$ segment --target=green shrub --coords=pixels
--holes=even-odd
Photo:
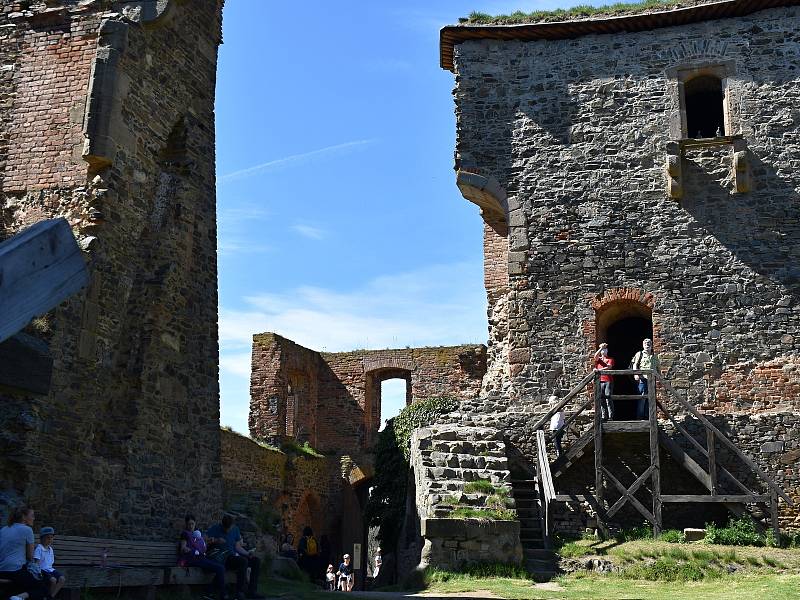
[[[731,518],[727,527],[719,528],[712,523],[706,524],[706,535],[705,539],[707,543],[714,544],[741,546],[763,546],[765,543],[765,537],[756,531],[754,522],[747,516],[743,516],[737,519]]]
[[[630,541],[645,539],[652,539],[652,531],[648,523],[645,523],[633,528],[621,530],[614,536],[617,542],[622,543]]]
[[[478,563],[466,565],[458,571],[476,578],[498,578],[521,579],[528,579],[531,577],[524,567],[517,565],[498,563]]]
[[[528,23],[567,20],[574,18],[587,17],[594,15],[615,15],[633,13],[669,6],[669,2],[665,0],[643,0],[639,2],[624,3],[622,2],[598,7],[586,5],[581,5],[565,9],[545,10],[540,10],[527,13],[523,11],[517,11],[509,15],[499,15],[495,16],[476,11],[471,12],[467,20],[471,24],[522,23]]]
[[[324,455],[315,450],[307,441],[301,444],[295,439],[291,439],[284,441],[281,445],[281,450],[288,454],[302,455],[320,458],[324,456]]]
[[[467,493],[491,494],[495,493],[495,486],[488,480],[479,479],[477,480],[465,483],[464,488],[464,492]]]
[[[671,529],[672,530],[667,530],[662,533],[659,539],[662,541],[670,543],[685,543],[686,540],[683,532],[679,530]]]

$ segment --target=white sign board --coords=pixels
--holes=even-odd
[[[361,569],[361,554],[362,544],[356,542],[353,546],[353,567],[356,571]]]

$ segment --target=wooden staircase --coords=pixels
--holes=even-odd
[[[537,436],[537,503],[538,511],[543,539],[541,548],[531,546],[531,550],[545,550],[550,548],[552,503],[559,501],[580,500],[588,502],[595,511],[601,535],[607,534],[607,524],[624,505],[630,504],[651,524],[655,535],[661,534],[662,526],[661,508],[664,503],[721,503],[736,515],[748,514],[745,506],[755,504],[766,505],[775,534],[779,537],[778,518],[778,504],[781,499],[792,507],[792,501],[785,493],[751,458],[745,454],[687,400],[677,393],[657,371],[643,370],[604,370],[603,375],[646,375],[650,384],[648,391],[649,417],[642,421],[601,421],[599,372],[590,373],[532,426]],[[603,459],[604,435],[611,434],[647,434],[649,438],[649,465],[630,486],[624,486]],[[567,449],[565,453],[551,464],[547,458],[544,427],[555,413],[562,410],[592,383],[592,398],[582,403],[565,421],[565,429],[576,423],[576,418],[592,406],[594,410],[593,421]],[[553,480],[563,474],[588,451],[592,442],[595,468],[594,494],[575,496],[556,494]],[[664,450],[675,462],[686,470],[708,490],[709,494],[663,494],[661,487],[659,450]],[[741,461],[750,472],[756,475],[765,490],[755,491],[746,486],[718,461],[716,452],[717,446],[725,446],[729,455]],[[679,411],[688,417],[696,419],[705,432],[705,444],[695,439],[675,417]],[[692,457],[673,437],[680,434],[706,463],[706,468]],[[643,485],[651,490],[652,506],[645,506],[635,495]],[[616,489],[620,496],[610,507],[604,498],[605,488]],[[659,422],[659,411],[674,428],[673,436],[669,434]],[[616,399],[635,400],[641,396],[617,396]],[[535,519],[537,513],[533,510],[525,516]],[[530,529],[531,537],[538,530]],[[522,486],[519,494],[526,494]],[[538,538],[529,537],[531,543]]]

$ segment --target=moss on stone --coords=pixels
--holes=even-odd
[[[702,4],[708,4],[709,0],[643,0],[639,2],[623,2],[600,6],[580,5],[568,9],[542,10],[530,12],[517,11],[508,15],[495,15],[474,11],[468,17],[458,20],[461,25],[496,25],[527,24],[597,18],[603,18],[650,12],[655,12],[667,9],[675,9]]]

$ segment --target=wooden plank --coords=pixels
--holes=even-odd
[[[648,411],[649,409],[648,421],[650,433],[650,447],[652,478],[652,488],[653,514],[655,519],[654,530],[654,537],[658,537],[661,533],[662,529],[662,506],[660,482],[660,465],[659,444],[658,440],[659,432],[657,413],[656,378],[651,376],[648,381]]]
[[[83,255],[66,220],[59,218],[39,222],[0,244],[0,343],[24,328],[33,318],[49,311],[87,285],[89,280],[88,272]]]
[[[594,425],[573,443],[569,450],[560,458],[554,461],[551,466],[551,472],[553,472],[555,477],[560,476],[570,464],[585,452],[585,447],[594,439]]]
[[[643,397],[639,394],[626,394],[624,395],[615,395],[609,396],[613,400],[639,400]]]
[[[653,371],[646,369],[604,369],[603,372],[604,375],[650,375]]]
[[[541,418],[533,425],[533,432],[539,429],[546,423],[547,423],[554,414],[559,411],[591,381],[594,377],[594,372],[591,372],[584,377],[556,406],[552,408]]]
[[[588,502],[586,496],[579,494],[557,494],[554,501],[565,502]]]
[[[143,567],[131,568],[72,567],[63,567],[63,571],[66,577],[69,587],[134,587],[154,585],[164,585],[164,568],[158,567],[147,568]]]
[[[662,378],[656,370],[655,373],[656,377],[677,401],[696,417],[703,422],[706,427],[712,430],[723,443],[754,471],[760,475],[765,480],[769,486],[777,492],[779,496],[785,500],[789,506],[794,506],[794,502],[785,493],[770,476],[745,454],[715,426],[704,416],[695,409],[690,403],[679,396],[668,382]]]
[[[715,444],[715,437],[713,431],[706,429],[708,463],[708,470],[710,478],[710,490],[712,495],[716,495],[718,491]]]
[[[620,510],[628,500],[628,496],[635,494],[638,489],[652,473],[654,469],[652,465],[640,475],[628,489],[626,494],[625,494],[608,510],[607,515],[610,518]]]
[[[608,470],[601,466],[601,469],[606,478],[619,490],[621,494],[626,495],[633,506],[655,527],[656,525],[656,521],[655,516],[632,495],[628,495],[627,490]]]
[[[662,502],[673,503],[691,502],[702,503],[745,503],[750,504],[769,501],[769,495],[760,494],[746,495],[690,495],[692,494],[678,495],[671,494],[661,496]]]
[[[637,421],[608,421],[602,424],[603,431],[607,433],[639,433],[648,432],[650,428],[648,421],[635,420]]]
[[[600,509],[597,513],[598,530],[601,538],[605,537],[606,524],[603,521],[603,513],[605,510],[603,498],[603,469],[602,465],[603,455],[603,441],[600,380],[599,382],[599,374],[594,381],[594,452],[595,474],[595,498]]]

